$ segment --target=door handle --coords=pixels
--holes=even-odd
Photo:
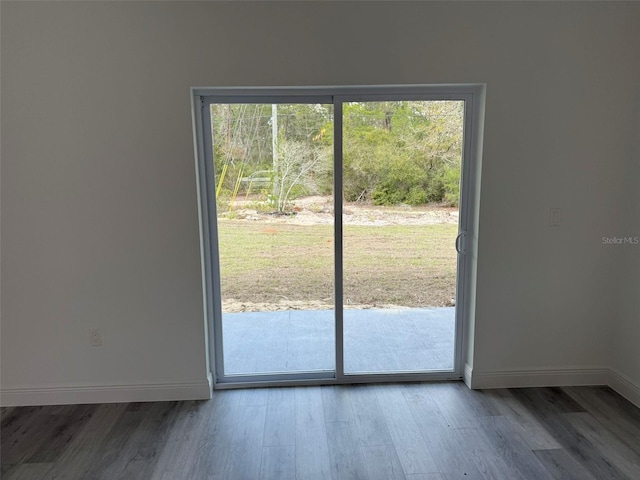
[[[466,232],[460,232],[456,238],[455,243],[455,248],[458,254],[463,254],[465,253],[465,249],[460,247],[463,247],[463,240],[466,235]]]

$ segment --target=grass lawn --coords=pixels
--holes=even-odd
[[[230,300],[245,303],[278,303],[283,301],[318,302],[332,307],[334,291],[333,227],[328,225],[294,225],[283,223],[268,223],[226,219],[219,221],[219,234],[223,301]],[[457,229],[456,224],[434,224],[436,225],[344,226],[344,283],[345,305],[394,305],[415,307],[448,305],[455,296],[456,256],[454,245]]]

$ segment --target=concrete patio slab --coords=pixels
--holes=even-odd
[[[345,373],[363,373],[441,371],[452,370],[454,357],[455,307],[436,308],[376,309],[344,310],[344,355]],[[223,315],[223,326],[225,374],[230,375],[335,370],[334,334],[334,310],[291,310],[289,311],[228,313]]]

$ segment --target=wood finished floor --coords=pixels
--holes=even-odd
[[[211,401],[168,402],[4,408],[1,417],[1,442],[2,478],[7,480],[98,479],[277,479],[381,479],[434,480],[447,479],[565,479],[588,480],[640,479],[640,410],[606,387],[545,388],[473,391],[459,383],[406,384],[253,389],[216,392]]]

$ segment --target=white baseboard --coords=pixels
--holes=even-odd
[[[627,377],[612,369],[606,368],[579,368],[496,371],[480,372],[465,365],[464,382],[472,389],[513,388],[528,387],[577,386],[600,385],[607,385],[636,405],[640,407],[640,386],[636,384]]]
[[[631,402],[640,408],[640,385],[636,384],[630,379],[614,369],[610,369],[610,379],[608,384],[611,388]]]
[[[211,378],[206,381],[194,383],[178,383],[156,384],[121,385],[79,386],[59,386],[39,388],[6,388],[0,389],[0,407],[15,406],[52,405],[106,403],[160,401],[199,400],[211,398]]]
[[[212,380],[209,376],[206,382],[160,384],[84,386],[63,386],[39,388],[0,388],[0,407],[17,406],[76,404],[191,400],[210,399]],[[604,368],[578,369],[556,369],[480,372],[474,370],[468,364],[464,366],[463,380],[472,389],[565,386],[607,385],[640,408],[640,386],[627,377],[613,369]]]
[[[567,386],[596,385],[607,385],[609,378],[609,369],[603,368],[571,368],[567,369],[547,369],[479,372],[475,369],[471,373],[471,388],[477,389],[532,387]]]
[[[465,363],[463,371],[463,379],[464,383],[470,388],[475,388],[473,387],[472,387],[473,371],[472,367],[467,363]]]

